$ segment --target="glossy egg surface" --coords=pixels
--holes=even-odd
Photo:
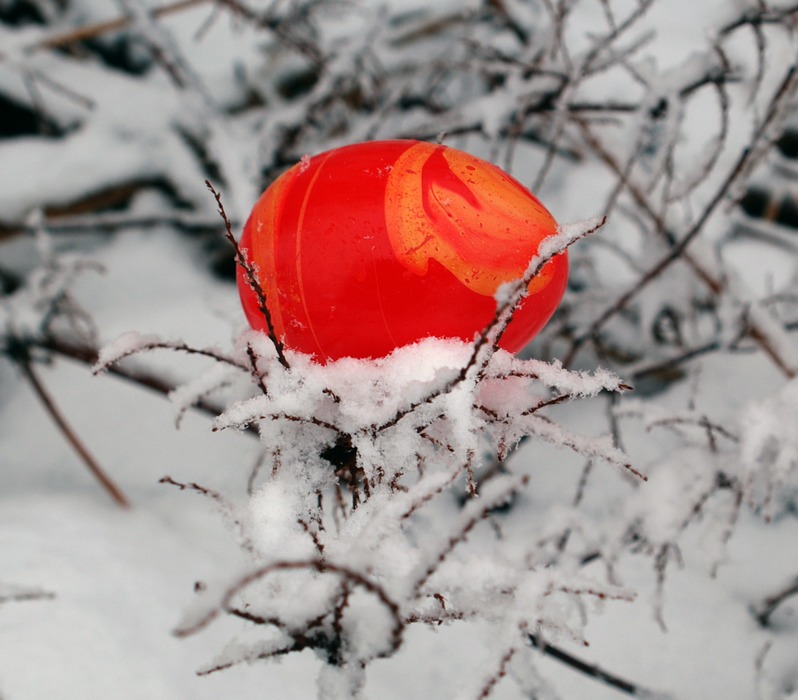
[[[497,309],[494,294],[501,283],[521,277],[542,240],[556,232],[556,222],[542,204],[516,180],[486,161],[445,146],[413,141],[398,140],[357,143],[304,159],[281,175],[260,197],[246,223],[240,245],[257,270],[277,336],[291,349],[309,354],[322,362],[345,357],[378,357],[426,337],[459,338],[470,342],[493,318]],[[562,297],[567,281],[567,253],[551,259],[529,285],[530,291],[501,340],[501,346],[514,353],[524,346],[547,322]],[[255,329],[267,330],[254,293],[239,268],[238,285],[247,319]]]

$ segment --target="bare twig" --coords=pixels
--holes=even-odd
[[[261,392],[264,396],[268,395],[268,390],[264,381],[264,377],[257,365],[257,361],[258,359],[251,343],[247,343],[246,349],[247,355],[250,365],[250,373],[253,379],[257,384]]]
[[[258,307],[264,318],[267,328],[267,333],[275,348],[280,364],[287,369],[291,368],[285,356],[283,343],[277,336],[270,311],[268,307],[265,292],[258,278],[257,271],[240,247],[232,231],[232,225],[228,218],[221,199],[221,194],[215,190],[210,181],[206,179],[205,184],[216,200],[219,213],[224,223],[225,229],[225,236],[234,248],[236,263],[243,269],[247,282],[255,293],[258,303]]]
[[[169,350],[175,352],[181,352],[191,355],[195,355],[212,359],[219,363],[225,364],[248,373],[250,372],[250,368],[243,364],[215,349],[199,348],[191,346],[181,341],[162,341],[153,339],[113,357],[110,361],[106,362],[101,353],[101,358],[95,366],[94,373],[100,374],[107,370],[109,364],[115,364],[134,355],[155,350]]]
[[[486,700],[492,693],[495,686],[508,674],[509,665],[517,650],[515,647],[510,647],[501,658],[499,662],[499,666],[495,673],[489,678],[482,688],[477,700]]]
[[[47,217],[44,223],[49,234],[88,233],[103,232],[124,229],[137,229],[150,228],[168,225],[178,230],[190,232],[214,232],[218,230],[218,220],[211,221],[207,216],[186,212],[175,211],[154,215],[139,215],[126,212],[104,212],[92,214],[65,215],[57,212]],[[0,240],[22,234],[33,233],[41,227],[39,225],[19,224],[4,224],[0,222]]]
[[[177,481],[168,475],[159,479],[158,483],[162,484],[166,484],[178,487],[181,491],[186,490],[192,491],[209,498],[213,500],[224,509],[232,509],[231,505],[219,492],[200,485],[195,482],[190,482],[186,483]]]
[[[109,495],[120,507],[128,508],[130,503],[124,494],[115,484],[92,455],[74,430],[70,425],[39,377],[32,365],[27,346],[19,343],[16,351],[10,353],[17,363],[36,394],[54,422],[73,449],[79,456],[89,470]]]
[[[182,491],[186,490],[196,493],[213,501],[222,513],[226,516],[237,531],[242,547],[252,554],[256,549],[238,512],[236,506],[216,490],[201,485],[195,482],[180,482],[167,475],[159,479],[158,483],[174,486]]]
[[[418,574],[412,590],[414,597],[418,597],[426,583],[459,545],[463,543],[474,528],[487,517],[491,510],[504,502],[519,490],[525,487],[530,479],[525,475],[518,478],[511,478],[495,493],[471,501],[467,509],[473,512],[465,512],[455,532],[447,537],[445,541],[440,543],[437,553]]]
[[[282,561],[263,566],[242,577],[225,592],[219,604],[199,619],[186,627],[177,628],[173,633],[180,638],[197,633],[208,625],[222,612],[229,612],[235,607],[231,604],[235,597],[254,583],[275,572],[296,570],[315,571],[321,574],[334,574],[374,595],[388,611],[393,619],[390,643],[390,648],[380,655],[387,656],[397,650],[402,642],[404,623],[399,606],[390,598],[382,586],[353,569],[319,559],[298,561]]]
[[[92,367],[96,364],[98,353],[96,349],[82,344],[76,344],[64,338],[54,335],[50,335],[45,338],[27,338],[19,341],[30,347],[45,350]],[[160,394],[167,396],[175,390],[175,384],[159,375],[137,367],[115,364],[108,367],[105,371],[132,383],[154,391]],[[202,399],[192,405],[204,413],[216,417],[225,410],[223,406],[210,403],[206,400]]]
[[[591,664],[555,646],[549,644],[530,632],[529,639],[532,645],[537,648],[544,654],[561,662],[580,673],[630,696],[634,697],[649,698],[653,695],[650,690],[603,669],[595,664]],[[669,696],[659,695],[664,700]]]
[[[784,601],[793,596],[798,595],[798,576],[797,576],[780,591],[766,598],[753,612],[757,620],[762,627],[769,626],[771,617],[775,611]]]
[[[58,48],[124,29],[133,23],[133,18],[129,16],[123,16],[115,19],[82,27],[48,37],[32,46],[31,49],[43,49]],[[214,0],[178,0],[178,1],[159,6],[151,10],[154,17],[164,17]]]

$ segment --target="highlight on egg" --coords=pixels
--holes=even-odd
[[[281,175],[259,198],[244,228],[239,246],[254,267],[265,296],[276,336],[289,349],[312,355],[319,363],[346,357],[367,358],[382,357],[399,347],[430,337],[455,338],[470,341],[495,318],[495,293],[502,283],[521,278],[541,242],[558,231],[556,221],[532,193],[498,167],[464,152],[446,146],[407,140],[362,142],[338,148],[304,159]],[[538,333],[554,312],[564,292],[568,273],[567,252],[550,259],[530,282],[528,296],[521,302],[499,345],[516,353]],[[252,328],[267,331],[267,324],[242,268],[238,269],[238,287],[246,316]]]

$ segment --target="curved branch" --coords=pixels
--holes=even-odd
[[[391,647],[379,656],[389,656],[401,646],[404,623],[399,606],[388,595],[383,587],[367,578],[362,574],[347,567],[316,559],[311,560],[281,561],[263,566],[242,577],[227,589],[219,604],[190,626],[178,628],[173,633],[180,638],[194,634],[203,629],[223,612],[234,614],[237,609],[232,604],[233,599],[247,587],[273,573],[280,571],[303,570],[315,571],[321,574],[335,574],[374,595],[390,613],[394,621],[391,637]]]

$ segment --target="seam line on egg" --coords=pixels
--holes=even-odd
[[[399,345],[396,341],[391,332],[386,316],[383,304],[381,290],[378,273],[377,272],[376,260],[374,257],[374,253],[372,248],[371,254],[372,264],[374,275],[375,284],[377,289],[377,298],[381,317],[389,338],[394,347],[398,347]]]
[[[329,153],[319,165],[316,171],[313,175],[305,193],[300,210],[297,223],[296,244],[296,260],[297,278],[301,300],[310,331],[318,349],[320,357],[326,357],[320,343],[307,305],[304,285],[304,281],[301,260],[301,244],[302,234],[308,203],[313,189],[324,166],[329,158]]]

